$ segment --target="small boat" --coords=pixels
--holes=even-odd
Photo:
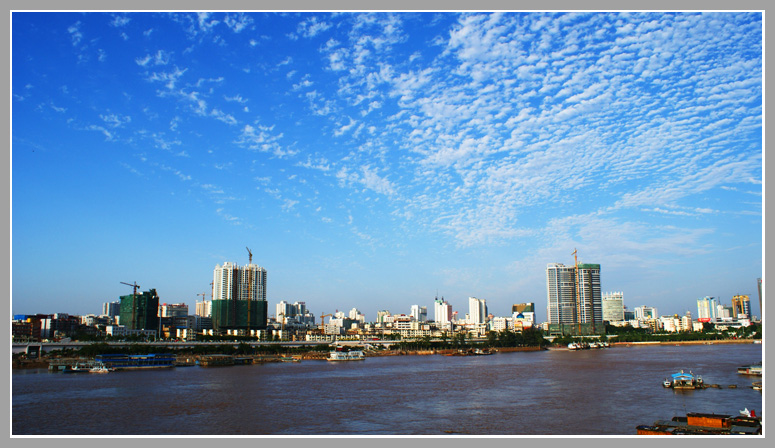
[[[342,347],[338,347],[334,350],[329,353],[328,361],[351,361],[364,360],[365,358],[363,351],[359,350],[346,350]]]
[[[580,344],[573,342],[572,342],[568,344],[568,349],[573,350],[579,350],[582,348]]]
[[[86,373],[90,372],[90,368],[86,366],[80,365],[77,362],[75,365],[71,366],[66,366],[64,370],[63,369],[63,373]]]
[[[705,387],[704,382],[701,376],[696,376],[690,371],[686,371],[682,369],[679,372],[672,374],[670,380],[666,379],[663,383],[663,386],[681,390],[701,389]],[[665,384],[669,382],[669,386]]]
[[[486,355],[490,355],[494,354],[494,350],[488,349],[489,348],[479,349],[478,348],[474,350],[473,355],[477,356]]]
[[[758,376],[763,376],[763,367],[761,363],[744,366],[739,367],[737,371],[740,374]]]
[[[107,365],[101,364],[100,365],[96,365],[90,368],[89,371],[91,373],[108,373],[114,371],[114,369],[106,366]]]
[[[762,382],[753,382],[752,387],[755,390],[762,391]]]

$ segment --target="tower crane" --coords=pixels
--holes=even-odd
[[[132,314],[132,329],[136,328],[137,324],[136,319],[136,310],[137,304],[136,300],[137,296],[137,289],[141,287],[135,283],[136,281],[131,284],[124,282],[119,282],[122,284],[133,287],[133,291]]]

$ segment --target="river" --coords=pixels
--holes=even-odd
[[[762,413],[762,392],[751,389],[751,383],[762,379],[738,374],[736,367],[762,361],[762,344],[716,344],[712,345],[654,345],[578,351],[559,350],[504,353],[487,356],[458,357],[437,355],[379,357],[344,363],[314,361],[208,368],[196,367],[74,375],[51,373],[43,369],[12,371],[12,435],[514,435],[635,435],[635,426],[694,412],[736,415],[743,407]],[[680,392],[662,388],[661,381],[679,369],[690,369],[708,384],[720,384],[720,388]]]

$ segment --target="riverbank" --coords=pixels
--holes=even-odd
[[[613,346],[627,346],[650,345],[703,345],[726,344],[761,344],[762,341],[757,339],[723,339],[719,340],[714,340],[704,341],[700,340],[694,341],[653,341],[631,342],[609,342]]]
[[[723,340],[703,341],[653,341],[631,342],[610,342],[611,347],[625,347],[662,345],[668,346],[689,345],[740,344],[761,344],[761,340],[741,339],[727,339]],[[369,350],[364,353],[368,357],[446,355],[456,353],[459,349],[432,349],[430,350]],[[62,361],[58,358],[49,358],[45,357],[40,359],[17,359],[12,361],[12,369],[25,369],[48,368],[51,361]],[[553,350],[567,350],[567,346],[554,346],[542,347],[532,346],[530,347],[498,347],[493,350],[503,353],[540,351],[548,349]],[[295,353],[291,357],[298,361],[305,360],[325,360],[328,356],[328,351],[311,351],[303,353]],[[288,362],[291,355],[252,355],[245,358],[253,358],[253,363],[276,362]],[[186,358],[186,362],[181,362],[181,365],[194,365],[195,355],[180,355],[179,358]]]

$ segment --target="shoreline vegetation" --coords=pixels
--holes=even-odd
[[[199,358],[217,353],[228,356],[251,360],[251,363],[280,362],[310,360],[325,360],[332,347],[302,347],[294,349],[270,350],[255,350],[243,342],[236,347],[226,344],[209,348],[206,353],[193,353],[198,350],[171,350],[178,358],[178,366],[194,366]],[[139,344],[119,350],[106,344],[95,344],[71,353],[47,353],[39,359],[27,359],[22,356],[16,356],[12,361],[12,369],[25,369],[48,368],[51,363],[60,363],[74,360],[93,359],[96,354],[122,352],[143,353],[158,352],[158,348]],[[761,343],[761,339],[717,339],[713,340],[658,341],[610,342],[611,347],[620,348],[654,345],[676,346],[685,345],[746,344]],[[365,351],[365,357],[451,355],[482,344],[471,344],[464,347],[448,348],[407,349],[395,348]],[[547,350],[569,350],[565,345],[540,344],[520,347],[493,347],[493,352],[527,352]]]

